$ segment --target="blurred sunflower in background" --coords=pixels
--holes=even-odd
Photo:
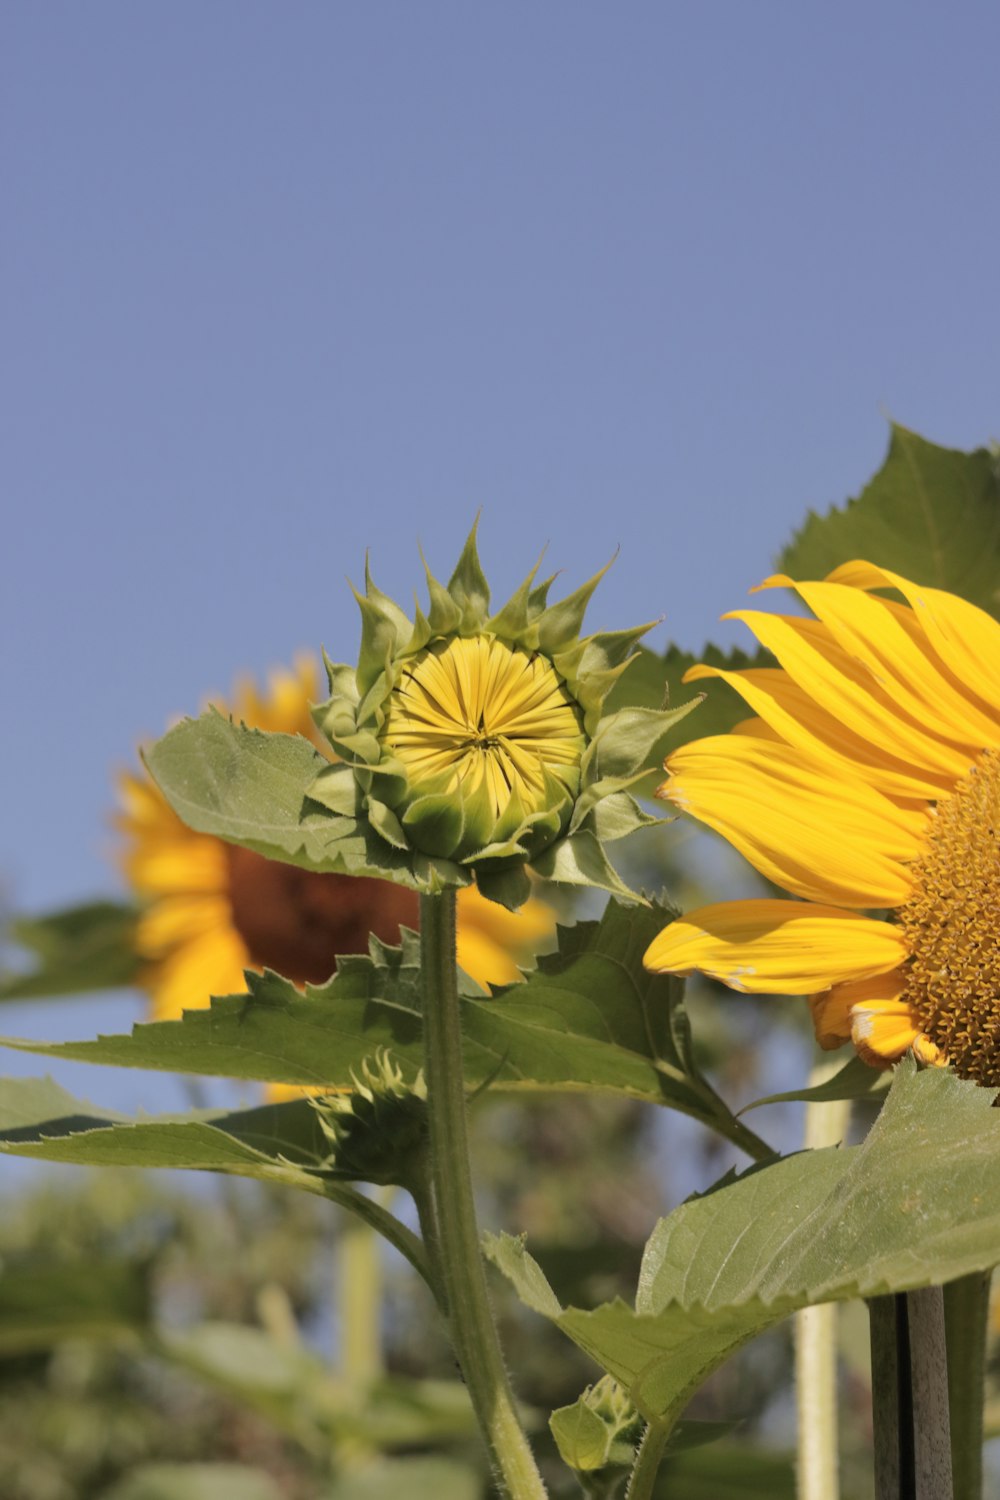
[[[911,1049],[924,1064],[953,1064],[959,1076],[1000,1085],[1000,624],[969,601],[856,560],[839,567],[823,581],[799,583],[777,574],[759,587],[792,587],[814,615],[812,619],[741,610],[726,617],[744,621],[780,665],[735,672],[697,665],[684,680],[721,676],[755,712],[732,733],[691,742],[666,759],[669,776],[658,794],[725,836],[765,877],[800,899],[735,901],[699,908],[667,927],[647,949],[646,965],[657,972],[703,972],[740,991],[810,996],[817,1040],[827,1050],[851,1040],[866,1063],[886,1067]],[[889,921],[864,914],[888,910]]]
[[[146,772],[124,771],[119,778],[120,809],[115,822],[122,839],[120,862],[131,889],[143,905],[135,942],[144,965],[140,980],[150,995],[155,1019],[177,1019],[185,1009],[208,1005],[210,997],[245,991],[244,969],[271,968],[299,985],[324,982],[333,974],[337,955],[367,952],[370,933],[389,943],[398,943],[400,926],[418,926],[418,897],[414,891],[376,879],[313,872],[275,862],[184,826]],[[554,913],[545,902],[533,897],[515,914],[486,899],[473,886],[458,892],[458,962],[479,985],[510,983],[554,931]],[[316,729],[309,708],[318,695],[319,665],[304,655],[291,668],[272,671],[264,693],[249,678],[238,681],[229,702],[216,701],[215,707],[254,728],[304,736],[327,754],[330,749]]]

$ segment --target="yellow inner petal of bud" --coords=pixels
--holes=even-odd
[[[545,768],[563,780],[578,767],[585,743],[581,711],[546,657],[515,649],[492,637],[478,636],[435,643],[408,663],[390,696],[382,740],[408,770],[412,789],[419,793],[421,783],[447,778],[447,789],[475,793],[485,782],[495,818],[500,816],[516,791],[527,814],[546,807]]]
[[[1000,754],[989,750],[959,782],[951,796],[939,802],[933,816],[926,850],[913,869],[915,891],[897,913],[912,955],[904,966],[905,985],[901,996],[924,1032],[944,1051],[960,1076],[993,1086],[1000,1085]]]

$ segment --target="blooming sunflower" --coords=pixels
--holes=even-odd
[[[177,1019],[183,1010],[208,1004],[210,996],[244,992],[244,970],[270,967],[298,984],[323,982],[332,975],[336,955],[367,951],[369,934],[397,943],[400,925],[418,926],[418,897],[414,891],[377,879],[313,872],[273,861],[185,826],[146,773],[124,772],[119,779],[121,810],[115,821],[123,837],[121,861],[128,882],[144,906],[137,928],[137,946],[145,965],[143,978],[156,1020]],[[533,897],[517,915],[487,901],[471,886],[458,894],[458,962],[479,984],[504,983],[518,979],[517,960],[525,961],[553,930],[553,915],[548,905]],[[292,669],[273,672],[262,694],[249,679],[238,683],[229,704],[216,707],[255,728],[306,736],[321,749],[325,746],[310,714],[310,701],[317,697],[318,669],[312,659],[299,658]]]
[[[735,672],[696,665],[686,680],[722,677],[755,713],[730,734],[693,741],[668,757],[660,795],[723,835],[766,877],[800,900],[739,900],[694,910],[665,929],[647,949],[645,965],[656,972],[702,972],[745,992],[809,995],[817,1041],[829,1050],[850,1040],[866,1063],[885,1067],[911,1049],[924,1064],[953,1064],[959,1075],[996,1086],[1000,1076],[1000,624],[968,602],[861,560],[838,567],[822,582],[799,582],[777,574],[759,586],[794,588],[814,619],[740,610],[727,617],[742,620],[780,665]]]

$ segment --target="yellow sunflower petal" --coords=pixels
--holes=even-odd
[[[869,672],[873,680],[903,712],[915,718],[926,731],[975,752],[998,741],[998,724],[953,686],[952,681],[938,669],[936,654],[920,647],[919,638],[904,628],[901,617],[880,598],[836,582],[797,582],[780,573],[764,581],[758,588],[785,587],[794,589],[846,654]]]
[[[220,841],[192,833],[186,839],[146,840],[124,854],[123,863],[128,879],[136,890],[146,896],[156,896],[200,892],[206,894],[224,893],[228,883],[228,869],[225,847]]]
[[[904,596],[930,644],[960,682],[966,685],[994,709],[1000,708],[1000,624],[978,607],[951,593],[918,585],[891,571],[861,560],[854,560],[839,567],[828,575],[828,581],[863,589],[895,588]]]
[[[292,669],[276,668],[269,674],[267,692],[260,693],[253,678],[245,677],[238,682],[230,704],[219,704],[220,711],[229,712],[252,727],[272,732],[302,735],[315,741],[320,741],[310,710],[310,704],[317,699],[319,688],[319,667],[314,658],[304,653],[297,657]]]
[[[742,620],[766,648],[772,651],[792,679],[827,713],[841,720],[846,727],[878,749],[921,770],[957,778],[969,769],[969,755],[948,745],[903,716],[895,704],[861,667],[853,663],[821,622],[746,610],[733,612],[723,618]]]
[[[179,824],[178,820],[166,803],[158,789],[147,775],[141,776],[129,771],[122,771],[117,777],[117,789],[122,808],[115,820],[120,824],[132,824],[143,827],[149,826],[162,827],[168,821]]]
[[[235,930],[227,925],[192,937],[148,973],[146,982],[150,991],[154,1018],[158,1020],[177,1020],[184,1010],[208,1007],[211,996],[242,993],[246,988],[243,971],[249,964],[247,950]]]
[[[230,925],[231,909],[226,895],[182,895],[163,897],[152,903],[142,914],[137,925],[135,942],[139,953],[146,958],[159,958],[181,944],[186,943],[208,931],[224,929]]]
[[[860,980],[848,980],[809,998],[817,1043],[825,1050],[832,1050],[852,1039],[852,1006],[867,1001],[897,1001],[905,985],[905,977],[901,971],[893,970],[886,974]]]
[[[936,1063],[943,1059],[940,1050],[921,1029],[918,1021],[905,1001],[891,998],[877,999],[859,1001],[852,1008],[852,1039],[860,1057],[871,1066],[885,1067],[897,1061],[912,1048],[925,1063]]]
[[[833,780],[825,768],[813,766],[792,748],[752,736],[725,735],[691,742],[667,758],[670,779],[658,793],[724,836],[768,879],[809,901],[861,907],[895,906],[906,900],[913,886],[906,863],[919,855],[927,817],[923,810],[904,810],[859,781]]]
[[[777,900],[748,900],[706,906],[677,919],[652,941],[643,959],[646,967],[656,972],[689,973],[697,969],[742,992],[807,995],[852,978],[877,975],[896,968],[906,956],[905,940],[897,927],[830,906]]]
[[[515,982],[521,977],[518,963],[527,965],[535,953],[555,931],[554,914],[549,906],[536,898],[529,899],[519,911],[514,913],[483,897],[474,885],[458,891],[457,900],[457,954],[459,965],[478,983],[484,987]]]
[[[947,774],[934,775],[907,765],[897,757],[873,749],[869,740],[847,728],[838,718],[818,706],[809,695],[781,669],[763,668],[732,672],[699,663],[684,675],[685,684],[707,678],[720,678],[734,688],[761,719],[783,740],[829,768],[834,775],[856,777],[887,795],[902,800],[933,800],[949,790],[955,778]]]

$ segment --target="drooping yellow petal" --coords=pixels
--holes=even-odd
[[[859,1001],[852,1008],[852,1039],[860,1057],[871,1066],[884,1067],[898,1061],[911,1047],[922,1063],[944,1065],[946,1059],[940,1048],[922,1030],[910,1007],[903,999],[875,999]]]
[[[899,591],[911,607],[915,621],[923,630],[928,641],[958,680],[969,687],[994,709],[1000,709],[1000,624],[978,607],[954,594],[916,584],[891,571],[861,560],[854,560],[837,568],[828,575],[828,581],[863,589],[893,588]]]
[[[877,975],[896,968],[906,956],[905,942],[897,927],[830,906],[777,900],[748,900],[703,907],[676,920],[653,940],[644,957],[645,966],[653,971],[683,974],[698,970],[742,992],[807,995],[852,978]]]
[[[670,779],[658,793],[724,836],[768,879],[809,901],[866,908],[897,905],[908,898],[912,882],[906,865],[920,853],[926,820],[923,810],[904,810],[859,781],[833,780],[825,768],[814,766],[793,748],[753,736],[724,735],[691,742],[667,758]]]
[[[905,986],[905,977],[902,971],[894,970],[886,974],[860,980],[848,980],[809,998],[817,1043],[825,1050],[833,1050],[852,1039],[852,1007],[862,1002],[898,1000]]]

